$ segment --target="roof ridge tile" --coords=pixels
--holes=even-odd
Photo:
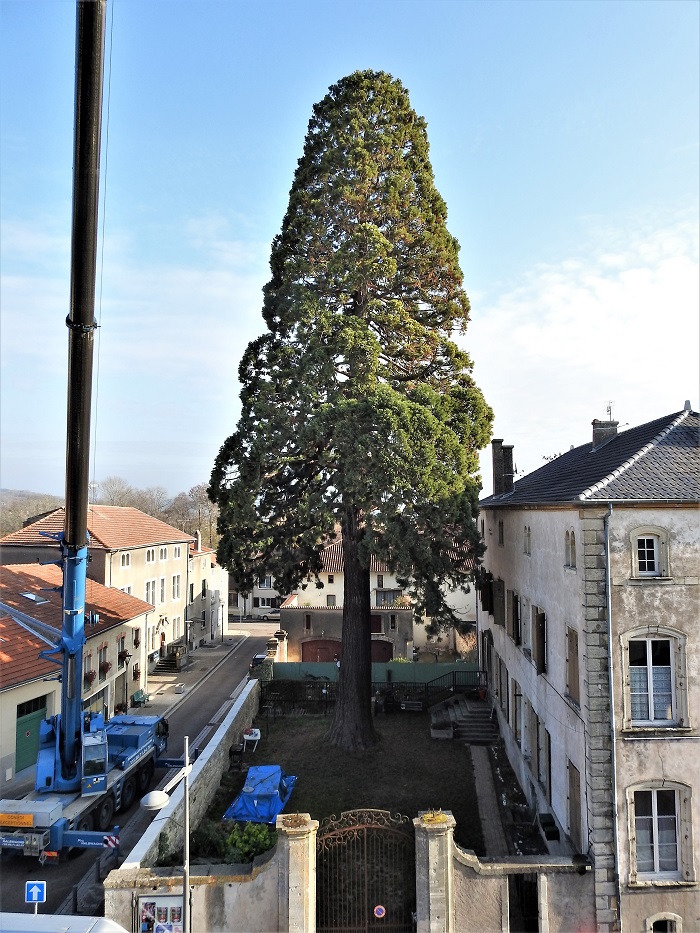
[[[659,444],[660,441],[670,433],[690,415],[690,410],[683,410],[673,422],[665,428],[648,443],[600,481],[584,490],[576,497],[580,500],[587,500],[593,493],[602,489],[624,473],[633,465]]]

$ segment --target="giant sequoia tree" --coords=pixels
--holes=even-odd
[[[480,554],[476,525],[478,450],[489,441],[492,414],[471,377],[471,360],[451,339],[467,325],[469,306],[458,262],[458,244],[446,229],[446,206],[434,185],[425,122],[412,110],[406,89],[387,74],[364,71],[342,79],[314,109],[281,231],[272,244],[270,281],[265,288],[263,313],[268,331],[248,346],[240,366],[242,414],[235,433],[221,446],[208,491],[220,507],[218,557],[246,589],[263,572],[274,575],[279,589],[287,593],[320,570],[320,550],[340,529],[344,561],[344,609],[339,696],[329,734],[330,741],[348,749],[368,747],[376,740],[371,718],[370,555],[377,554],[410,586],[419,613],[439,624],[453,621],[440,587],[466,584],[468,558]]]

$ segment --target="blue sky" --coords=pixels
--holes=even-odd
[[[448,228],[457,238],[473,320],[462,342],[474,358],[474,376],[495,412],[495,435],[514,445],[518,471],[531,472],[549,455],[588,441],[592,418],[605,418],[609,400],[621,425],[635,425],[680,409],[687,397],[698,408],[699,10],[695,0],[500,2],[449,0],[374,0],[370,3],[210,0],[111,0],[102,167],[104,238],[98,288],[97,384],[93,404],[93,471],[96,482],[115,473],[137,486],[163,486],[172,494],[208,480],[214,457],[239,417],[237,365],[246,344],[262,331],[261,300],[272,239],[280,227],[312,107],[338,79],[360,67],[388,71],[407,86],[415,110],[427,119],[435,183],[448,204]],[[64,485],[67,336],[76,5],[70,0],[0,0],[1,450],[0,486],[62,494]],[[485,492],[491,489],[490,456],[482,457]]]

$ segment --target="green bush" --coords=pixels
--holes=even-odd
[[[276,841],[276,831],[265,824],[248,823],[235,825],[226,842],[226,848],[225,861],[229,863],[251,863],[255,857],[267,851],[273,847]]]

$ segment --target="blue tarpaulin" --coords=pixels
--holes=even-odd
[[[224,814],[223,819],[264,823],[274,823],[277,815],[281,812],[289,798],[296,780],[296,776],[285,775],[279,765],[250,767],[248,771],[244,788]]]

